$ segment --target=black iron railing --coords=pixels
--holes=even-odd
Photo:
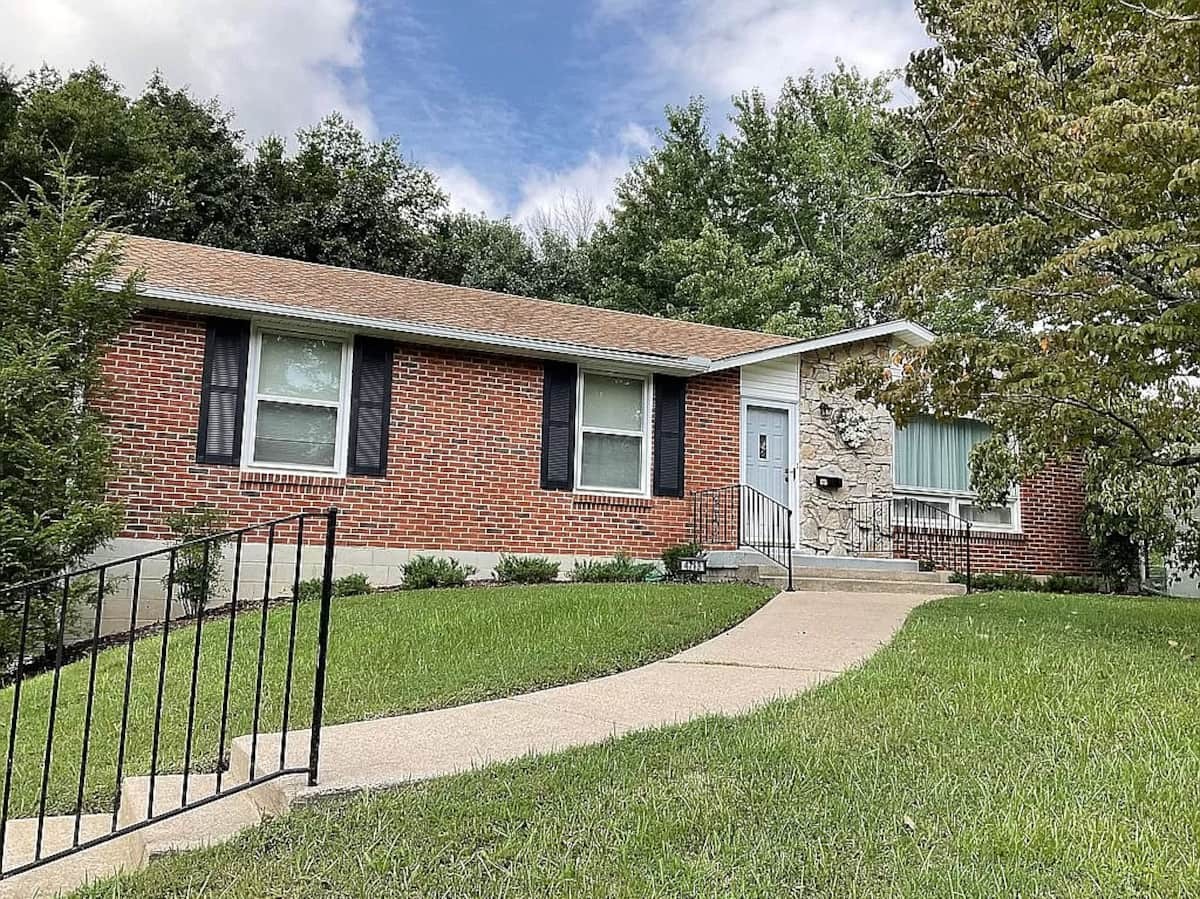
[[[11,694],[0,818],[0,878],[8,877],[285,775],[304,775],[313,786],[318,773],[337,509],[301,513],[0,590],[0,611],[20,621],[17,655],[9,673]],[[297,628],[306,556],[320,563],[320,601],[316,635],[302,647]],[[298,689],[301,703],[311,699],[311,732],[307,765],[288,764],[287,739]],[[247,775],[232,782],[223,766],[241,710],[251,710],[250,760]],[[201,796],[188,789],[198,776],[194,743],[200,731],[216,734],[215,761],[210,743],[205,764],[216,764],[215,789],[209,783]],[[122,809],[122,779],[148,774],[146,809]],[[85,692],[63,691],[64,663],[75,657],[89,666]],[[278,763],[266,766],[258,757],[260,729],[277,725],[280,733]],[[84,592],[94,605],[94,619],[83,634],[71,634],[70,614]],[[57,602],[57,626],[49,636],[31,626],[31,609]],[[118,636],[102,635],[105,611],[120,599],[129,603],[127,620],[122,607]],[[7,838],[18,820],[33,844],[5,858]],[[88,791],[89,775],[116,785],[107,809],[97,807],[96,790]],[[183,776],[176,800],[154,802],[156,792],[167,775]],[[48,816],[61,833],[65,813],[70,835],[57,841],[70,844],[48,850],[45,839]],[[271,607],[290,603],[286,633],[267,626]],[[85,816],[96,812],[111,813],[111,824],[100,833],[81,827]],[[183,733],[182,760],[176,745],[167,753],[168,733]],[[64,802],[63,776],[72,780],[73,802]],[[305,657],[304,681],[297,676],[297,648]],[[144,757],[148,745],[149,759],[131,768],[131,756]],[[97,684],[98,665],[107,672],[102,685]],[[206,643],[203,635],[227,621]],[[95,733],[97,713],[103,711],[102,727]],[[287,593],[272,588],[282,578]]]
[[[904,497],[886,497],[855,501],[850,504],[848,530],[849,550],[852,555],[907,559],[916,561],[934,570],[945,570],[961,573],[965,579],[967,590],[971,590],[971,545],[972,523],[939,506],[919,499]]]
[[[703,552],[724,548],[732,550],[747,548],[759,553],[786,570],[788,591],[793,588],[792,535],[792,510],[786,505],[746,484],[736,484],[699,491],[692,493],[693,512],[692,531],[694,540]]]

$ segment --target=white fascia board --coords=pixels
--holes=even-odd
[[[415,343],[472,349],[495,353],[501,351],[516,355],[576,361],[598,361],[615,365],[687,376],[704,373],[710,369],[710,359],[696,356],[686,358],[601,348],[566,342],[492,334],[457,328],[388,320],[374,317],[327,311],[157,287],[139,286],[137,295],[153,300],[154,308],[168,308],[188,311],[213,310],[243,314],[247,317],[265,317],[322,324],[366,334],[408,339]],[[114,290],[121,289],[121,282],[110,282],[101,286]]]
[[[842,345],[877,339],[895,335],[914,347],[930,345],[937,338],[933,332],[921,325],[907,320],[898,320],[834,333],[821,337],[748,353],[728,357],[711,362],[708,371],[717,371],[759,363]]]

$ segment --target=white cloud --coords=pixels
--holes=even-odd
[[[776,0],[742,0],[736,4],[713,0],[686,0],[677,31],[650,37],[652,66],[705,93],[723,98],[755,86],[774,93],[787,76],[831,69],[838,58],[870,75],[905,64],[910,51],[929,42],[910,5],[876,0],[821,0],[799,3]]]
[[[485,214],[494,216],[503,214],[505,204],[499,196],[463,167],[458,165],[450,165],[445,167],[433,166],[442,188],[448,194],[450,208],[454,210]]]
[[[721,108],[731,95],[756,87],[773,96],[787,76],[800,76],[809,70],[830,71],[838,58],[869,76],[904,66],[911,51],[930,43],[910,2],[903,0],[699,0],[680,0],[669,7],[632,0],[594,0],[596,13],[600,20],[627,26],[638,39],[628,58],[633,76],[625,91],[637,93],[648,107],[681,102],[690,95],[704,94],[715,108]]]
[[[584,160],[574,166],[558,171],[537,170],[530,173],[521,183],[520,196],[510,215],[518,223],[525,223],[540,212],[581,203],[589,204],[596,215],[604,215],[613,200],[616,183],[630,168],[632,158],[647,151],[654,144],[654,136],[645,128],[635,123],[628,123],[619,132],[619,150],[611,153],[589,152]]]
[[[173,86],[188,85],[201,100],[216,97],[236,114],[236,122],[252,140],[271,132],[287,135],[337,109],[373,135],[374,123],[366,103],[362,48],[357,30],[360,11],[357,0],[0,0],[0,59],[20,74],[45,63],[62,70],[78,69],[95,60],[135,94],[157,68]]]
[[[630,158],[626,153],[602,154],[591,152],[580,164],[558,172],[534,171],[521,184],[520,198],[512,212],[512,219],[518,223],[526,223],[540,212],[555,209],[564,203],[573,204],[577,199],[589,203],[597,214],[602,214],[611,203],[616,182],[629,168]]]

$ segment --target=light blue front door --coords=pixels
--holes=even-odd
[[[743,446],[745,483],[787,508],[790,504],[788,473],[790,465],[789,415],[786,409],[749,405],[745,409]],[[743,507],[745,542],[753,542],[779,529],[781,514],[776,506],[751,500]]]

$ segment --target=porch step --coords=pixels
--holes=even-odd
[[[263,815],[255,794],[259,787],[230,795],[157,823],[141,831],[145,857],[149,859],[166,853],[204,847],[222,841],[247,828],[261,823]],[[149,800],[149,777],[128,777],[123,781],[120,816],[123,827],[146,819]],[[182,807],[184,778],[180,775],[161,775],[155,778],[154,814],[160,815]],[[216,795],[216,774],[189,775],[187,800],[189,804]],[[237,779],[225,775],[222,780],[223,792],[238,784]]]
[[[936,580],[897,579],[876,577],[816,576],[806,573],[793,576],[792,591],[885,593],[906,594],[936,597],[966,594],[965,585]],[[787,590],[787,579],[785,574],[765,574],[758,577],[759,582]]]

